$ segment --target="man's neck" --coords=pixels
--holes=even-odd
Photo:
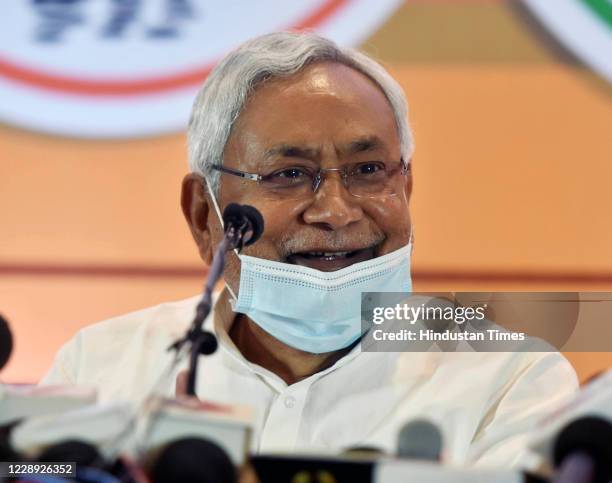
[[[242,354],[249,362],[257,364],[273,372],[290,385],[306,378],[331,366],[350,351],[352,346],[338,351],[322,354],[312,354],[295,349],[286,345],[266,332],[245,315],[238,313],[230,329],[229,334],[231,339]]]

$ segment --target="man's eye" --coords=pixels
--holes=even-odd
[[[357,165],[354,172],[359,175],[369,175],[377,173],[385,170],[384,164],[379,162],[370,162],[366,163],[362,163]]]
[[[272,177],[277,178],[295,179],[299,179],[305,176],[308,176],[308,173],[304,170],[300,168],[289,168],[280,170],[272,174]]]

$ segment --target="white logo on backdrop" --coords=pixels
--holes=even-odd
[[[526,4],[539,19],[569,49],[589,66],[612,83],[612,0],[523,0]]]
[[[22,0],[3,3],[0,20],[0,121],[30,129],[70,136],[93,137],[135,137],[178,131],[185,128],[193,99],[198,87],[219,58],[246,39],[271,31],[290,29],[312,29],[345,45],[357,45],[374,32],[403,1],[399,0],[310,0],[306,1],[250,0]]]

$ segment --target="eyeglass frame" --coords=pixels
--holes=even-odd
[[[263,175],[255,173],[251,173],[226,167],[222,165],[212,165],[211,168],[223,173],[243,178],[249,180],[258,182],[263,181],[274,173],[267,175]],[[313,176],[311,188],[314,194],[317,191],[323,180],[322,174],[326,172],[335,171],[340,172],[341,176],[344,181],[344,186],[348,189],[346,181],[349,177],[347,170],[350,165],[346,165],[339,168],[319,168],[314,176]],[[406,162],[403,157],[400,157],[401,171],[402,177],[410,172],[410,162]]]

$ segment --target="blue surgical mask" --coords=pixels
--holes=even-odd
[[[246,315],[268,333],[289,346],[303,351],[317,354],[336,351],[347,347],[359,339],[368,327],[361,322],[361,292],[411,292],[410,260],[412,247],[411,240],[407,245],[388,254],[332,272],[326,272],[306,267],[238,254],[241,264],[239,293],[237,299],[234,294],[233,310]],[[221,220],[220,211],[213,197],[213,202]]]

